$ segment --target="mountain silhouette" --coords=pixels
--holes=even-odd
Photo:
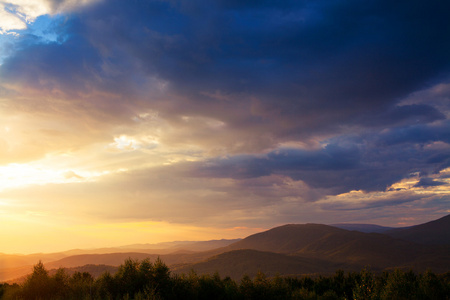
[[[391,236],[397,238],[414,242],[422,244],[435,245],[450,245],[450,214],[439,219],[422,224],[406,228],[391,229],[385,232],[386,234]]]

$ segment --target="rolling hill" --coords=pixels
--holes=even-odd
[[[235,280],[239,280],[245,275],[252,277],[256,275],[258,271],[262,271],[266,276],[285,275],[312,274],[332,274],[337,269],[341,268],[342,264],[334,263],[319,259],[313,259],[297,256],[291,256],[278,253],[258,251],[256,250],[245,249],[243,250],[232,250],[209,258],[202,262],[178,266],[175,266],[171,269],[176,273],[183,273],[187,274],[192,270],[199,274],[213,274],[217,272],[223,277],[228,276]],[[352,266],[354,270],[359,270],[360,266]]]
[[[242,239],[222,239],[220,240],[198,241],[182,241],[168,242],[153,244],[136,244],[124,246],[119,247],[119,249],[133,249],[134,251],[139,249],[144,250],[163,250],[167,252],[198,251],[206,251],[223,247],[227,246]]]
[[[250,236],[238,242],[232,244],[224,248],[228,250],[251,249],[262,251],[280,253],[295,253],[308,245],[332,233],[337,232],[344,231],[344,230],[325,225],[317,224],[290,224],[278,227],[259,233]]]
[[[291,224],[274,228],[265,232],[259,233],[248,237],[227,247],[226,250],[250,249],[262,251],[320,258],[335,262],[378,266],[381,268],[399,263],[406,263],[413,260],[419,255],[427,253],[429,247],[398,239],[383,234],[371,233],[366,233],[341,229],[330,226],[318,224],[307,224],[301,225],[295,224]]]
[[[357,270],[369,265],[375,272],[398,267],[423,271],[430,269],[436,273],[450,272],[450,247],[449,243],[450,215],[437,220],[407,228],[390,229],[382,233],[370,233],[345,229],[319,224],[290,224],[273,228],[269,230],[249,236],[241,240],[225,240],[198,242],[181,242],[165,243],[166,249],[156,250],[161,244],[150,244],[132,245],[115,248],[84,250],[75,250],[50,254],[35,254],[26,256],[14,255],[0,255],[0,281],[5,281],[22,276],[30,272],[40,258],[48,269],[65,268],[77,268],[88,265],[91,270],[99,270],[120,265],[128,258],[142,260],[149,257],[152,261],[159,257],[176,273],[187,273],[194,269],[198,274],[219,272],[220,276],[228,276],[237,279],[246,274],[252,276],[260,270],[270,276],[277,274],[283,275],[304,274],[331,274],[337,269],[350,270]],[[113,250],[118,252],[112,253],[100,253]],[[97,269],[92,265],[102,265]],[[133,251],[127,251],[130,247]]]
[[[406,228],[391,229],[384,233],[388,235],[397,238],[414,242],[416,243],[432,245],[450,245],[450,214],[439,219],[422,224]]]
[[[235,278],[239,278],[245,274],[254,274],[260,270],[272,275],[276,273],[283,274],[328,273],[339,268],[346,270],[357,270],[369,265],[374,270],[380,271],[393,268],[413,269],[417,271],[423,271],[430,269],[439,273],[448,272],[450,268],[450,246],[437,246],[420,244],[383,234],[344,230],[330,226],[318,224],[290,224],[271,229],[267,231],[255,234],[221,249],[222,253],[209,258],[201,262],[189,264],[176,268],[176,272],[186,272],[192,269],[199,273],[213,273],[217,270],[221,274]],[[432,223],[438,237],[446,234],[446,222]]]

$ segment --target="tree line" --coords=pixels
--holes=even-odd
[[[238,283],[229,277],[221,278],[219,274],[209,275],[199,275],[192,271],[188,274],[171,274],[170,269],[159,258],[152,263],[148,258],[142,261],[127,259],[114,274],[107,272],[95,279],[89,272],[76,272],[70,276],[62,267],[51,277],[41,261],[35,265],[32,272],[22,284],[0,284],[0,299],[11,300],[71,300],[90,299],[126,300],[202,299],[243,299],[281,299],[391,299],[450,299],[450,272],[443,274],[436,274],[430,271],[418,274],[412,271],[405,271],[398,269],[377,274],[366,268],[358,272],[345,272],[339,269],[333,276],[277,276],[270,278],[260,271],[253,279],[245,275]]]

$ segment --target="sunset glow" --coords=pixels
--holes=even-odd
[[[432,3],[425,7],[413,1],[406,8],[389,2],[327,1],[278,2],[248,1],[174,1],[0,0],[0,219],[1,253],[55,252],[77,248],[94,248],[174,241],[241,238],[262,230],[289,223],[370,223],[388,226],[406,226],[433,220],[450,213],[450,57],[448,4]]]

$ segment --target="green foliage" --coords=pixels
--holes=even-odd
[[[438,276],[430,271],[428,271],[421,275],[420,274],[418,290],[418,294],[421,299],[445,299],[445,295],[449,295],[450,291],[449,289],[450,285],[447,285],[447,292],[444,282],[439,279]]]
[[[32,274],[28,277],[23,286],[21,296],[25,299],[46,299],[50,294],[53,298],[52,284],[48,272],[41,261],[40,261],[34,266]]]
[[[364,268],[357,277],[353,291],[353,299],[358,299],[356,300],[363,299],[375,299],[375,295],[374,291],[375,289],[375,285],[373,273],[369,270],[365,268]]]
[[[60,300],[97,299],[120,300],[124,299],[145,300],[185,299],[190,300],[216,299],[221,300],[249,300],[253,299],[264,300],[299,299],[303,300],[356,299],[450,299],[450,273],[437,275],[430,271],[420,274],[408,271],[397,270],[376,274],[366,268],[358,272],[346,273],[339,269],[334,275],[313,277],[305,276],[276,277],[270,278],[260,271],[253,279],[245,275],[238,284],[229,277],[221,278],[218,272],[212,275],[199,275],[192,271],[188,274],[171,274],[169,269],[159,258],[152,263],[148,259],[141,261],[127,259],[119,268],[115,274],[104,273],[96,279],[88,272],[76,272],[70,277],[64,269],[58,269],[52,277],[41,262],[35,265],[31,274],[22,285],[0,284],[0,299],[31,300],[38,299]]]
[[[80,273],[82,272],[75,272],[72,276],[68,281],[69,288],[71,292],[72,298],[76,298],[81,299],[87,295],[92,295],[92,288],[94,281],[94,279],[90,273],[86,272]]]
[[[114,295],[118,294],[117,293],[117,289],[116,284],[114,278],[109,272],[104,272],[95,282],[95,291],[96,299],[114,299]]]
[[[388,275],[387,281],[381,293],[381,299],[403,300],[408,300],[414,298],[418,296],[418,284],[417,277],[412,271],[406,272],[406,273],[398,269],[397,269]]]
[[[5,284],[0,284],[0,299],[4,299],[6,300],[13,299],[17,299],[21,289],[19,285],[18,284],[14,284],[10,285],[11,284],[3,283]]]

